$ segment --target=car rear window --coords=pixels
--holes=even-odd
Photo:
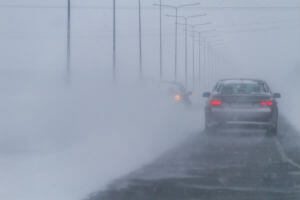
[[[218,92],[220,92],[222,94],[228,95],[243,94],[247,95],[248,94],[263,94],[267,93],[264,83],[258,82],[254,82],[250,83],[227,83],[221,84],[219,88],[218,87]]]

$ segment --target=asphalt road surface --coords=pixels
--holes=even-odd
[[[282,120],[279,137],[266,137],[264,131],[258,130],[229,129],[220,131],[215,136],[208,133],[202,132],[195,135],[181,145],[162,156],[154,162],[112,183],[105,191],[101,191],[88,198],[90,200],[300,200],[300,169],[298,163],[300,155],[296,153],[300,148],[298,134],[286,128],[290,126]]]

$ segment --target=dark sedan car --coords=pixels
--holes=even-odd
[[[206,128],[210,133],[221,127],[240,127],[238,126],[247,127],[255,127],[267,129],[267,133],[270,135],[277,135],[278,109],[276,99],[282,96],[278,93],[273,93],[265,81],[252,79],[228,79],[226,80],[221,80],[217,83],[212,92],[206,92],[202,95],[208,98],[205,108],[205,124]]]

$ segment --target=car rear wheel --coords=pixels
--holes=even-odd
[[[217,127],[215,126],[211,126],[206,128],[206,132],[207,134],[212,135],[217,133]]]
[[[218,125],[214,122],[215,121],[211,119],[210,114],[211,113],[207,112],[205,114],[205,132],[210,135],[213,134],[215,134],[216,133],[218,129]]]
[[[217,127],[214,125],[210,125],[206,120],[205,125],[205,132],[208,134],[215,134],[217,131]]]
[[[278,133],[277,129],[277,125],[273,126],[272,126],[267,129],[267,134],[266,132],[267,136],[271,137],[276,136],[277,136],[277,131]]]

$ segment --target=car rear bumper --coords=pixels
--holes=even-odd
[[[249,127],[262,128],[268,128],[274,126],[274,124],[270,122],[264,122],[248,121],[226,121],[226,122],[219,124],[227,127],[247,127],[251,128]]]
[[[210,111],[210,123],[227,126],[239,126],[243,127],[247,126],[252,127],[259,127],[263,128],[272,126],[274,125],[272,121],[272,111],[270,108],[248,109],[243,108],[243,109],[239,108],[237,109],[229,108],[231,109],[221,108],[212,108]]]

